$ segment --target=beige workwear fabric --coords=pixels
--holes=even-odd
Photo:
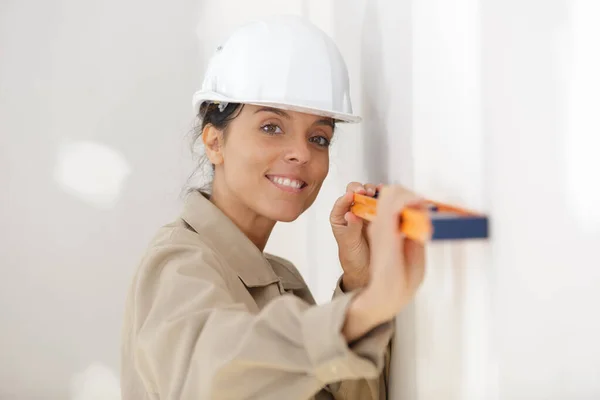
[[[355,293],[343,293],[338,282],[331,302],[318,306],[301,275],[291,263],[281,258],[261,252],[225,214],[199,192],[188,194],[181,217],[173,223],[161,228],[151,243],[136,272],[128,295],[123,330],[121,380],[123,400],[261,399],[294,400],[314,399],[375,400],[386,399],[393,322],[382,325],[348,346],[341,332],[347,308]]]

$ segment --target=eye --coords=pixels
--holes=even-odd
[[[270,123],[262,126],[261,125],[261,130],[266,133],[270,135],[274,135],[283,133],[282,129],[277,125],[275,124]]]
[[[309,141],[315,143],[319,146],[324,147],[329,147],[330,143],[330,142],[326,137],[322,136],[314,136],[310,138]]]

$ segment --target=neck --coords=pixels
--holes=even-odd
[[[210,200],[216,206],[248,237],[261,252],[263,252],[275,224],[275,221],[267,219],[248,208],[239,198],[215,181],[213,185],[213,188]]]

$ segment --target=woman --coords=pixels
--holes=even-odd
[[[421,201],[403,188],[351,183],[332,208],[330,222],[337,242],[343,273],[330,303],[318,306],[296,268],[286,260],[263,252],[276,221],[293,221],[312,205],[328,172],[330,143],[337,122],[358,122],[350,106],[347,69],[331,39],[308,22],[294,17],[273,17],[241,27],[219,48],[209,64],[202,90],[194,96],[194,108],[199,111],[200,135],[215,175],[210,192],[193,191],[187,198],[181,218],[161,229],[148,249],[132,283],[125,317],[122,374],[123,399],[387,399],[388,366],[394,318],[412,298],[423,278],[424,254],[421,246],[403,239],[397,228],[398,215],[405,206]],[[372,195],[379,189],[378,217],[367,229],[350,211],[354,192]]]

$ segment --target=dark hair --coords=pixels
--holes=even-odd
[[[192,133],[191,148],[194,155],[198,157],[197,167],[188,180],[188,182],[196,180],[197,182],[191,184],[190,190],[198,190],[206,196],[210,196],[214,171],[214,166],[203,151],[199,151],[203,144],[202,139],[203,132],[206,126],[211,125],[220,130],[226,133],[229,125],[239,114],[243,108],[243,104],[237,103],[230,103],[221,109],[219,108],[220,104],[204,102],[200,107]]]

